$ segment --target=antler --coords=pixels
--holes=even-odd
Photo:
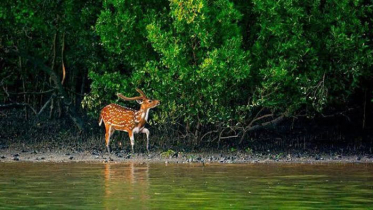
[[[138,89],[137,87],[136,89],[137,93],[138,91],[142,97],[147,98],[147,97],[142,90]]]
[[[133,97],[130,98],[125,96],[120,93],[117,93],[117,96],[124,100],[130,101],[133,100],[142,100],[146,98],[147,98],[143,91],[139,90],[141,89],[136,88],[136,91],[139,92],[141,96]]]
[[[144,98],[142,96],[134,97],[130,98],[126,97],[120,93],[118,93],[117,96],[124,100],[130,101],[133,100],[141,100]]]

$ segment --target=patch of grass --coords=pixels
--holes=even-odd
[[[232,147],[230,148],[230,152],[236,152],[238,150],[236,148]]]
[[[171,158],[174,154],[175,156],[176,152],[170,149],[169,149],[166,151],[161,153],[160,156],[163,158]]]
[[[253,153],[253,149],[252,149],[248,147],[245,149],[245,152],[250,155],[254,154]]]

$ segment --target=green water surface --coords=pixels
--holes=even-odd
[[[142,164],[128,163],[124,164],[54,163],[24,163],[0,163],[0,209],[373,209],[373,164],[228,164],[204,165],[198,164]]]

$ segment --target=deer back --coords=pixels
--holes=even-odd
[[[112,126],[117,130],[122,130],[127,131],[131,130],[136,126],[136,122],[137,120],[135,119],[136,115],[136,111],[132,109],[115,104],[110,104],[103,108],[101,112],[101,116],[105,124],[109,124],[107,125]]]

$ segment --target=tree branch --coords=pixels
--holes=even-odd
[[[59,76],[52,69],[47,66],[39,59],[31,56],[24,52],[17,51],[13,51],[15,54],[29,60],[29,61],[33,63],[37,66],[43,71],[48,74],[53,81],[55,85],[56,88],[61,96],[62,101],[65,108],[66,107],[67,108],[67,112],[70,118],[74,123],[81,131],[84,130],[83,122],[82,120],[77,114],[74,106],[69,106],[71,103],[68,96],[61,83],[61,80]]]
[[[40,95],[53,92],[54,90],[55,92],[55,89],[51,89],[49,90],[38,92],[24,92],[14,93],[14,92],[12,93],[8,93],[11,95]]]
[[[6,108],[17,107],[21,106],[22,107],[26,107],[30,109],[36,114],[37,114],[37,112],[31,105],[27,103],[23,103],[13,102],[14,103],[4,104],[0,104],[0,108]]]
[[[241,139],[239,143],[242,143],[243,139],[244,139],[247,132],[251,132],[257,130],[267,127],[271,126],[275,126],[285,119],[285,114],[283,114],[278,117],[270,121],[266,122],[253,126],[248,126],[244,128],[243,129],[243,133]],[[257,119],[261,118],[262,119],[269,116],[264,115],[260,117]]]
[[[268,117],[273,117],[273,114],[267,114],[260,117],[256,117],[258,118],[253,119],[247,127],[252,127],[252,124],[255,122]]]
[[[41,116],[40,115],[48,105],[51,101],[56,95],[54,94],[52,94],[50,98],[48,100],[43,106],[37,114],[37,116]]]
[[[278,117],[268,122],[267,122],[257,125],[247,128],[245,128],[245,132],[249,132],[263,128],[270,126],[275,126],[286,118],[284,117],[286,116],[282,115]]]

